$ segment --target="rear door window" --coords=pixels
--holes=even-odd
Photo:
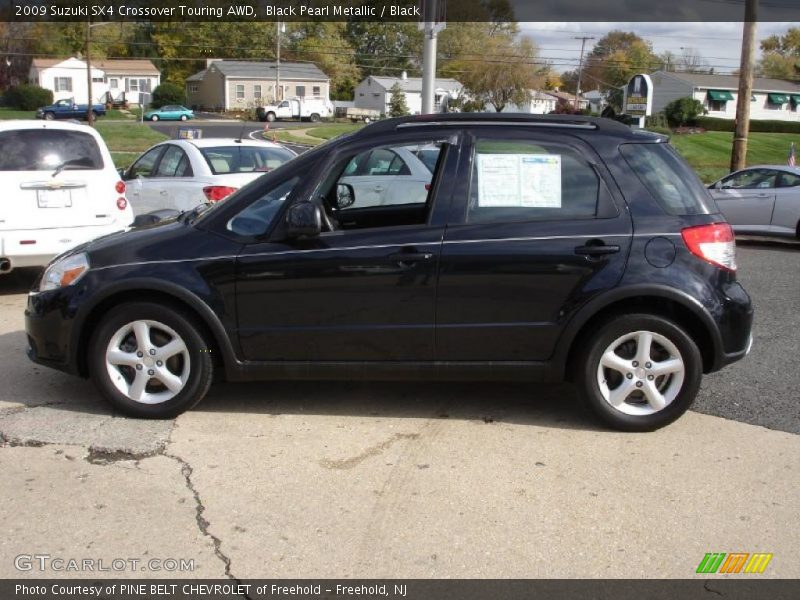
[[[286,149],[275,147],[241,146],[230,146],[228,147],[216,147],[200,148],[201,152],[209,166],[213,174],[221,174],[255,172],[268,172],[293,159],[295,155]]]
[[[54,129],[22,129],[0,132],[0,171],[52,171],[60,166],[64,169],[99,170],[104,168],[103,159],[95,137],[85,132]]]
[[[628,164],[662,209],[670,215],[686,215],[709,214],[717,211],[711,209],[711,198],[693,170],[680,158],[672,147],[663,143],[638,143],[620,145],[620,151]]]

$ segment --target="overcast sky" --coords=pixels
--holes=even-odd
[[[616,23],[602,23],[550,22],[544,23],[524,22],[519,24],[521,33],[532,38],[539,48],[539,56],[551,61],[555,70],[561,72],[577,68],[580,53],[581,41],[573,38],[577,36],[591,36],[597,38],[586,42],[586,53],[590,52],[594,44],[608,32],[617,29],[634,32],[652,43],[657,55],[669,50],[680,57],[683,48],[694,48],[717,73],[726,73],[738,68],[741,50],[742,23],[719,22],[715,23],[670,22]],[[758,41],[773,34],[782,34],[793,26],[800,27],[800,23],[758,23],[757,28]]]

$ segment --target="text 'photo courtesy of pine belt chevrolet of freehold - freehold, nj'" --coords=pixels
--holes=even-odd
[[[0,4],[0,540],[0,600],[389,600],[670,599],[792,600],[800,596],[800,381],[800,4],[795,0],[674,0],[667,5],[632,1],[424,0],[7,0]]]

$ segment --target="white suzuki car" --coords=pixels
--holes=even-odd
[[[0,205],[0,273],[6,273],[17,267],[44,266],[55,256],[77,245],[97,237],[124,229],[132,223],[133,215],[125,196],[125,184],[120,180],[105,142],[92,127],[66,122],[14,120],[0,122],[0,188],[5,196]]]
[[[127,186],[128,194],[135,214],[139,215],[162,209],[189,210],[205,202],[217,202],[266,172],[270,171],[297,156],[294,152],[276,143],[251,140],[233,140],[229,138],[206,138],[194,140],[173,140],[160,143],[146,151],[121,175]]]

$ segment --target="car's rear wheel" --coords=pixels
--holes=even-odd
[[[168,306],[146,302],[122,304],[111,310],[99,325],[91,340],[88,359],[91,376],[106,399],[114,406],[128,415],[146,418],[172,418],[195,405],[204,397],[212,380],[213,366],[208,346],[192,318]]]
[[[47,120],[54,120],[55,116],[54,113],[50,112],[45,112],[44,115],[44,119]]]
[[[651,431],[667,425],[682,415],[692,404],[699,389],[702,376],[702,358],[696,343],[678,324],[659,316],[646,314],[619,315],[604,322],[587,339],[576,364],[576,379],[580,393],[587,405],[610,426],[625,431]]]
[[[93,120],[98,120],[100,116],[100,114],[96,111],[92,111]]]
[[[150,118],[151,121],[158,121],[159,119],[160,118],[156,115],[152,115]]]
[[[311,122],[315,123],[320,121],[320,115],[316,113],[312,113],[314,114],[311,114],[310,119]]]

